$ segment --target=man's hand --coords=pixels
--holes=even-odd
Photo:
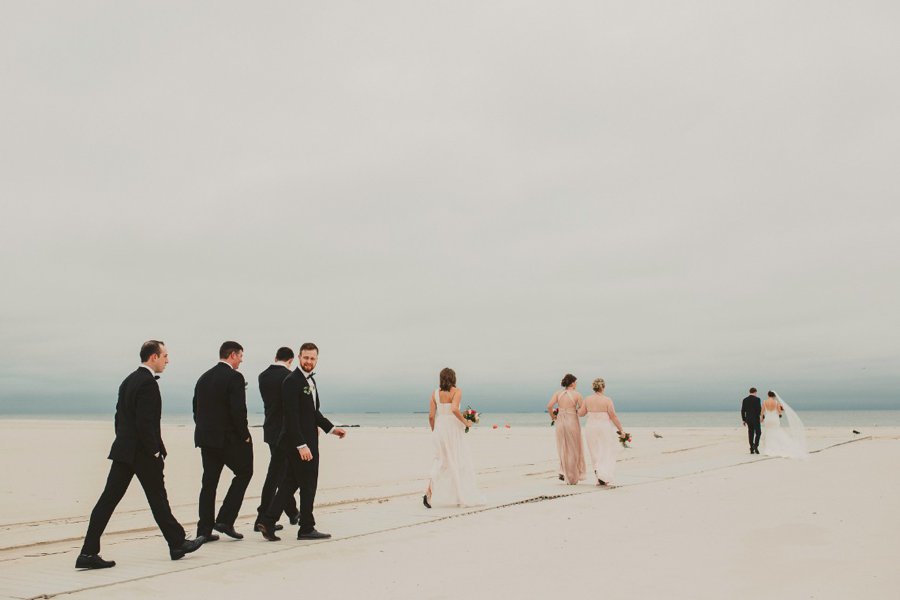
[[[248,437],[245,441],[247,443],[251,443],[252,441],[252,437]]]
[[[312,453],[308,447],[303,447],[298,449],[301,460],[306,461],[312,461],[313,457]]]
[[[342,439],[346,436],[346,432],[343,428],[336,427],[332,429],[331,433]]]

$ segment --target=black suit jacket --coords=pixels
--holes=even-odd
[[[259,374],[258,378],[260,394],[264,404],[265,419],[263,427],[265,443],[277,444],[283,425],[282,383],[291,372],[289,368],[281,365],[271,365]]]
[[[321,414],[318,398],[314,398],[305,376],[299,368],[295,368],[282,384],[282,396],[284,412],[284,422],[279,441],[279,446],[287,450],[294,449],[305,444],[316,458],[318,455],[318,427],[328,433],[334,428],[333,424]]]
[[[133,464],[138,452],[152,456],[159,452],[163,456],[167,455],[161,436],[160,426],[161,412],[161,395],[155,375],[147,368],[142,366],[125,378],[119,388],[115,419],[115,436],[108,458],[112,460]]]
[[[247,440],[250,436],[247,418],[246,395],[246,384],[242,374],[227,364],[219,362],[199,378],[195,387],[193,402],[193,412],[195,424],[195,445],[201,447],[222,448],[227,444]]]
[[[743,399],[741,413],[743,422],[748,423],[760,422],[761,406],[760,398],[754,395],[751,395]]]

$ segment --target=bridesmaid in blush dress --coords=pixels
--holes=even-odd
[[[474,426],[466,421],[459,410],[462,392],[456,385],[456,374],[451,368],[445,368],[440,373],[440,386],[433,394],[430,401],[429,422],[432,432],[434,455],[430,478],[422,503],[428,508],[439,505],[461,507],[483,505],[485,501],[476,484],[475,473],[464,432],[467,426]]]
[[[556,425],[556,438],[557,448],[560,464],[560,472],[559,479],[571,485],[575,485],[584,478],[585,464],[580,424],[578,414],[583,402],[582,396],[576,390],[576,377],[567,373],[561,382],[563,389],[554,394],[546,407]],[[554,418],[553,413],[554,406],[559,408],[558,415]]]
[[[594,472],[600,486],[606,486],[612,481],[615,471],[619,439],[618,432],[622,432],[622,426],[616,414],[612,399],[605,395],[605,382],[602,378],[594,379],[592,386],[595,393],[585,398],[583,406],[579,412],[579,416],[587,416],[587,421],[585,427],[585,436]]]

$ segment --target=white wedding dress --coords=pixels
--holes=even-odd
[[[434,398],[437,408],[432,436],[434,451],[434,456],[431,472],[431,488],[432,492],[430,502],[431,506],[456,506],[463,507],[483,505],[486,501],[476,486],[475,472],[465,437],[465,426],[453,415],[451,403],[441,403],[439,391],[435,390]]]
[[[776,394],[776,402],[780,403],[783,408],[783,412],[785,419],[779,418],[778,409],[770,410],[764,406],[764,418],[762,428],[762,433],[759,446],[760,453],[764,455],[791,458],[804,458],[808,455],[806,440],[805,429],[798,415]],[[784,419],[786,424],[781,423]]]

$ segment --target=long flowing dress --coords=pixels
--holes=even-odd
[[[760,453],[764,455],[791,458],[805,458],[808,453],[804,426],[798,415],[779,397],[778,400],[782,405],[788,426],[782,426],[782,421],[779,417],[777,409],[773,410],[764,407],[764,417],[759,448]]]
[[[581,429],[576,407],[570,397],[567,389],[558,396],[559,412],[556,419],[556,438],[557,448],[560,464],[560,472],[564,477],[567,483],[573,485],[584,479],[585,465]],[[563,406],[563,398],[568,399],[572,406]]]
[[[453,415],[451,403],[441,403],[438,389],[433,396],[437,407],[432,435],[434,451],[434,457],[431,470],[431,486],[432,494],[430,502],[432,506],[476,506],[485,504],[485,499],[478,489],[475,479],[475,472],[465,436],[465,426]]]
[[[589,411],[584,431],[587,445],[594,471],[598,478],[606,483],[613,481],[619,444],[617,432],[607,412],[593,412]]]

